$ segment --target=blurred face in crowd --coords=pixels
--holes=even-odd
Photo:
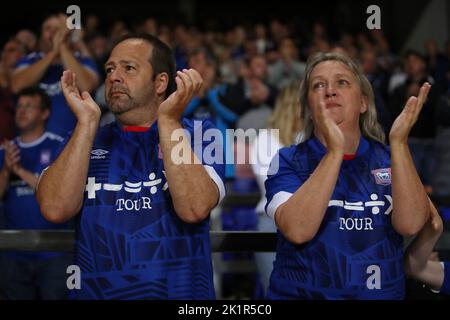
[[[262,56],[255,56],[251,59],[250,64],[250,71],[253,76],[261,80],[265,79],[265,78],[267,74],[267,63],[264,57]]]
[[[297,48],[293,40],[289,38],[286,38],[281,42],[280,49],[281,56],[286,60],[292,60],[296,59],[297,55]]]
[[[376,54],[372,51],[364,51],[361,55],[361,67],[365,75],[373,74],[376,70],[377,65],[377,61]]]
[[[57,31],[62,27],[67,27],[63,23],[60,17],[54,15],[49,17],[44,21],[44,22],[42,26],[41,33],[41,43],[40,41],[41,48],[40,48],[43,52],[47,52],[50,51],[53,45],[53,38]]]
[[[138,39],[129,39],[118,44],[112,51],[109,59],[105,65],[106,76],[105,85],[105,97],[110,109],[114,114],[119,115],[136,108],[149,106],[154,102],[156,97],[154,87],[154,81],[152,80],[153,68],[149,61],[151,53],[152,47],[148,42]]]
[[[310,81],[308,85],[308,103],[311,108],[312,117],[314,122],[316,123],[317,116],[320,105],[320,98],[323,97],[327,111],[329,112],[335,123],[345,130],[359,130],[359,122],[360,114],[367,110],[367,103],[362,93],[355,75],[343,64],[337,61],[325,61],[316,65],[310,75]],[[315,124],[315,128],[319,127]]]
[[[437,54],[438,54],[438,47],[436,42],[432,40],[428,40],[425,44],[425,51],[428,55],[433,56]]]
[[[205,56],[205,52],[200,51],[195,54],[190,55],[189,58],[189,66],[194,69],[195,69],[202,75],[205,73],[208,66],[207,60]]]
[[[21,96],[18,100],[16,110],[15,118],[15,122],[17,127],[22,133],[31,131],[37,128],[40,128],[44,126],[46,121],[49,116],[50,111],[47,109],[41,109],[41,97],[38,95],[33,95],[31,96]]]
[[[34,51],[36,48],[37,39],[35,34],[32,31],[25,29],[24,30],[20,30],[16,35],[15,37],[21,44],[25,46],[26,49],[30,52]]]
[[[19,59],[23,57],[24,53],[19,42],[14,40],[11,40],[7,42],[3,48],[1,55],[1,59],[4,64],[7,68],[14,68],[15,65]]]
[[[107,39],[103,36],[97,36],[91,40],[88,44],[90,50],[94,57],[94,58],[99,59],[103,58],[107,53],[108,47],[108,43]]]
[[[254,31],[255,33],[255,37],[258,39],[265,39],[266,37],[266,30],[265,26],[261,24],[257,24],[255,27]]]
[[[426,70],[426,65],[424,61],[419,57],[417,55],[411,54],[407,57],[406,62],[406,73],[411,77],[418,77],[424,75],[424,74]]]

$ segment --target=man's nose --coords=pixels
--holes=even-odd
[[[115,82],[121,83],[123,82],[123,78],[119,69],[117,68],[109,73],[108,77],[110,81],[110,82],[114,83]]]

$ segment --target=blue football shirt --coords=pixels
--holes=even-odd
[[[11,174],[8,188],[5,193],[3,200],[4,201],[5,223],[7,229],[33,229],[40,230],[67,229],[70,227],[69,223],[55,224],[49,222],[43,218],[39,206],[35,197],[35,190],[24,181],[14,174]],[[17,137],[13,142],[20,148],[20,162],[23,168],[33,173],[37,176],[48,166],[55,157],[64,138],[49,132],[45,132],[41,137],[34,141],[29,143],[23,143]],[[55,256],[57,253],[15,253],[10,255],[19,258],[42,258]],[[0,169],[4,164],[4,149],[0,148]]]
[[[390,150],[380,143],[361,138],[355,157],[342,163],[337,182],[321,225],[315,237],[310,241],[298,246],[291,243],[279,231],[276,258],[268,292],[268,298],[273,299],[402,299],[404,295],[403,250],[403,239],[394,229],[391,223],[392,201],[390,159]],[[266,212],[273,217],[278,207],[287,200],[306,181],[316,168],[327,151],[317,138],[313,137],[301,144],[281,149],[271,165],[266,183],[267,199]]]
[[[175,212],[165,174],[163,163],[163,156],[160,149],[157,121],[148,130],[128,131],[115,122],[99,129],[92,149],[83,206],[79,219],[76,248],[76,263],[81,269],[81,289],[71,290],[71,297],[76,299],[214,299],[213,274],[211,256],[209,218],[197,224],[187,224],[180,219]],[[203,165],[218,187],[222,200],[225,190],[223,182],[224,170],[222,150],[217,149],[220,161]],[[192,138],[213,127],[210,122],[195,122],[184,120],[182,125]],[[211,144],[207,141],[197,140],[192,142],[193,149],[203,151]]]

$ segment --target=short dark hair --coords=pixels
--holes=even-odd
[[[123,37],[115,43],[114,48],[120,43],[129,40],[134,39],[146,41],[148,43],[152,46],[152,53],[150,56],[149,61],[152,66],[153,70],[153,81],[157,75],[164,72],[168,74],[169,80],[165,95],[166,98],[172,93],[176,90],[175,76],[176,70],[176,64],[174,55],[172,49],[162,41],[156,37],[145,33],[139,34],[129,34]]]
[[[404,58],[407,59],[412,56],[414,56],[421,60],[426,64],[427,62],[425,56],[418,51],[413,49],[408,49],[404,54]]]
[[[23,96],[39,96],[40,98],[40,108],[43,110],[47,110],[51,111],[51,100],[50,98],[44,90],[36,86],[31,86],[33,87],[28,87],[21,90],[17,95],[17,99],[18,99]]]

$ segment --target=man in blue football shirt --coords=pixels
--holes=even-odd
[[[11,89],[15,94],[24,88],[37,85],[44,90],[52,98],[52,111],[46,127],[49,131],[64,137],[75,128],[76,118],[68,107],[61,90],[60,78],[64,69],[72,69],[77,75],[79,84],[81,89],[87,91],[92,91],[97,87],[99,78],[95,61],[84,52],[82,38],[77,39],[72,36],[76,30],[69,30],[66,25],[66,16],[62,14],[58,15],[51,15],[45,19],[42,25],[39,47],[40,51],[31,53],[19,61],[18,61],[11,80]]]
[[[127,36],[114,47],[106,64],[105,96],[110,109],[116,116],[116,122],[98,129],[100,109],[87,92],[79,92],[73,71],[65,71],[61,80],[64,94],[78,121],[72,136],[57,159],[42,175],[37,194],[43,215],[52,222],[62,222],[75,216],[80,210],[76,250],[76,264],[81,268],[81,288],[71,291],[75,299],[213,299],[214,292],[209,231],[209,213],[224,196],[223,171],[223,159],[209,164],[196,152],[204,147],[201,141],[195,141],[192,148],[190,138],[212,126],[206,122],[199,127],[182,117],[183,110],[202,85],[201,76],[193,69],[175,72],[174,57],[169,47],[153,36]],[[182,150],[188,161],[179,161],[174,150]],[[177,133],[180,140],[172,140],[172,133]]]
[[[430,84],[424,84],[418,97],[411,97],[390,131],[390,149],[383,144],[384,134],[377,121],[372,88],[355,63],[344,55],[319,53],[308,60],[300,96],[304,123],[305,141],[301,144],[282,149],[272,163],[266,183],[267,199],[266,212],[274,218],[279,231],[279,239],[276,258],[267,296],[272,299],[402,299],[404,295],[403,248],[402,235],[413,235],[421,229],[429,215],[428,199],[414,166],[407,144],[408,134],[415,121],[430,88]]]
[[[51,103],[49,98],[43,90],[35,87],[25,89],[19,93],[15,116],[15,123],[21,134],[12,141],[6,141],[0,151],[0,198],[4,200],[7,229],[64,229],[69,227],[68,223],[54,224],[47,221],[41,215],[34,191],[38,182],[38,177],[42,170],[48,166],[55,155],[63,139],[59,136],[46,131],[46,122],[50,114]],[[0,269],[0,288],[6,299],[62,299],[67,297],[66,278],[66,269],[73,259],[71,255],[53,252],[26,253],[22,252],[6,252],[1,254]]]

